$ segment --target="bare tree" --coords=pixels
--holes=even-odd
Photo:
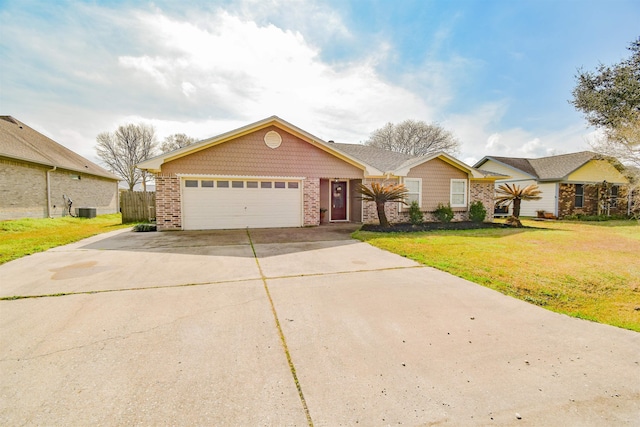
[[[163,153],[167,153],[190,145],[198,141],[196,138],[190,137],[185,134],[181,133],[177,133],[166,137],[160,147],[160,151]]]
[[[383,127],[372,132],[369,139],[364,143],[367,145],[416,156],[422,156],[442,151],[455,156],[458,152],[460,143],[453,134],[437,124],[428,124],[422,121],[407,120],[396,125],[392,123],[388,123]]]
[[[146,191],[147,172],[137,168],[136,165],[141,162],[148,159],[154,155],[157,144],[155,134],[155,130],[152,126],[143,124],[129,124],[118,127],[114,133],[106,132],[100,133],[97,137],[97,145],[96,150],[98,156],[107,167],[126,181],[131,191],[138,182],[142,181],[144,191]]]

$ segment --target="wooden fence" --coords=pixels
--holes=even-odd
[[[133,222],[150,221],[155,220],[155,192],[124,191],[120,191],[120,208],[122,215],[122,223]]]

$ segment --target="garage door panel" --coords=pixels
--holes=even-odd
[[[272,188],[246,188],[235,188],[183,187],[183,229],[211,229],[252,227],[257,228],[282,227],[294,227],[302,225],[301,192],[301,186],[298,181],[298,188]]]

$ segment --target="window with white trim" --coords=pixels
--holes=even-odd
[[[467,179],[451,179],[450,190],[450,201],[451,207],[467,207]]]
[[[417,201],[419,206],[423,205],[422,204],[422,178],[404,178],[404,184],[408,191],[407,196],[405,200],[408,207],[413,201]]]

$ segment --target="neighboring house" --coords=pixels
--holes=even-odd
[[[410,190],[409,198],[419,202],[423,211],[432,213],[439,203],[450,203],[458,219],[467,218],[469,205],[475,200],[481,200],[492,214],[495,175],[479,171],[444,153],[421,157],[413,157],[365,146],[326,142],[273,115],[266,119],[145,161],[137,166],[155,174],[157,226],[160,230],[241,228],[250,227],[294,227],[319,225],[321,221],[321,210],[326,210],[325,222],[378,222],[375,204],[361,200],[355,190],[357,184],[378,181],[404,183]],[[388,203],[387,208],[390,222],[408,221],[408,209],[399,203]]]
[[[512,183],[522,187],[532,184],[538,184],[542,199],[537,201],[523,201],[521,208],[521,216],[536,216],[540,210],[560,218],[568,215],[581,214],[591,215],[600,214],[626,214],[629,208],[627,195],[629,181],[614,165],[614,160],[605,158],[592,152],[580,152],[534,159],[522,158],[487,156],[473,166],[509,176],[509,178],[496,180],[496,186],[505,183]]]
[[[0,116],[0,220],[24,218],[26,217],[39,218],[60,216],[64,214],[64,195],[73,201],[73,208],[87,207],[96,208],[96,214],[116,213],[119,211],[118,200],[118,184],[119,178],[81,156],[66,148],[10,116]]]

